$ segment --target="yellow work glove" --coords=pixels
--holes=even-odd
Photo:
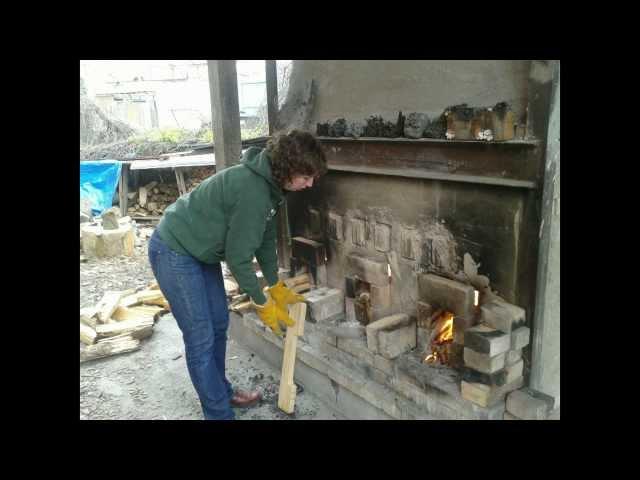
[[[301,295],[295,293],[291,290],[286,287],[283,281],[278,281],[276,284],[269,288],[269,294],[274,300],[279,308],[284,311],[288,311],[288,305],[293,304],[300,302],[304,302],[305,298]]]
[[[264,324],[270,328],[276,335],[283,336],[283,333],[280,327],[280,322],[290,327],[295,326],[295,321],[284,311],[278,308],[274,300],[268,297],[266,303],[263,305],[259,305],[252,302],[253,305],[258,315]]]

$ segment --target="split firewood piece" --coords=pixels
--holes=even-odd
[[[140,310],[136,310],[125,307],[119,306],[112,315],[112,318],[117,321],[134,320],[144,320],[149,318],[153,318],[153,313],[145,312],[141,312]]]
[[[224,279],[224,285],[227,295],[235,295],[239,292],[239,287],[237,283],[233,281],[228,279]]]
[[[94,329],[95,329],[97,322],[97,315],[98,311],[96,307],[87,307],[80,309],[80,322]]]
[[[286,279],[283,280],[283,282],[287,288],[291,289],[296,286],[301,284],[310,283],[309,274],[305,273],[294,277]]]
[[[295,326],[288,328],[286,334],[284,345],[284,350],[278,402],[278,407],[285,412],[289,414],[294,412],[297,388],[294,382],[294,370],[296,357],[297,341],[298,336],[303,335],[304,331],[304,325],[306,314],[307,305],[303,302],[299,302],[289,307],[289,313],[292,319],[296,322]]]
[[[247,302],[243,302],[233,305],[231,305],[230,308],[233,311],[237,313],[243,313],[251,308],[253,302],[249,301],[245,301]]]
[[[135,294],[129,295],[128,295],[122,298],[119,303],[118,306],[128,308],[142,303],[138,298],[137,294],[133,293]]]
[[[159,290],[160,288],[158,283],[156,282],[158,281],[154,281],[146,288],[149,290]]]
[[[106,341],[91,345],[80,351],[80,363],[81,363],[95,359],[132,351],[136,350],[140,348],[140,341],[134,338],[130,335],[125,335],[114,340]]]
[[[244,293],[243,294],[237,295],[232,296],[232,303],[239,302],[247,301],[249,298],[248,294]]]
[[[94,344],[96,339],[97,335],[96,331],[91,327],[81,322],[80,323],[80,341],[86,345],[90,345]]]
[[[98,339],[114,336],[127,333],[131,335],[133,338],[140,339],[146,338],[152,334],[154,322],[153,317],[144,317],[144,318],[125,320],[118,322],[102,325],[98,325],[96,328]]]
[[[148,290],[148,289],[136,293],[137,296],[139,301],[143,302],[147,300],[153,299],[162,298],[164,297],[163,293],[159,290]]]
[[[156,305],[166,309],[170,310],[170,306],[168,302],[160,290],[144,290],[136,294],[138,301],[146,305]]]
[[[311,288],[311,284],[309,283],[305,283],[297,285],[296,285],[291,288],[291,290],[295,293],[301,293],[309,291]]]
[[[434,322],[444,313],[444,309],[438,309],[431,315],[427,322],[427,328],[434,328]]]
[[[103,324],[107,323],[113,313],[118,306],[121,299],[126,295],[130,293],[128,291],[124,292],[118,291],[109,291],[104,294],[104,296],[96,306],[98,311],[97,316],[98,322]]]
[[[141,305],[139,306],[129,307],[128,310],[137,314],[144,315],[148,315],[152,316],[156,314],[165,310],[161,306],[149,305]]]

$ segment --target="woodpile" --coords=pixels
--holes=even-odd
[[[141,340],[152,335],[154,325],[162,314],[167,313],[170,309],[169,304],[158,287],[155,281],[150,286],[142,290],[112,291],[106,292],[102,299],[93,307],[81,308],[80,313],[80,341],[87,346],[80,351],[80,362],[82,362],[139,349]]]
[[[129,203],[128,214],[132,216],[160,216],[169,205],[176,201],[179,195],[177,184],[160,183],[153,181],[139,188],[137,192],[133,192],[129,194]]]
[[[161,216],[166,208],[177,200],[180,195],[179,189],[177,183],[161,183],[153,181],[128,194],[129,207],[127,211],[130,216]],[[187,192],[189,192],[196,188],[199,184],[214,173],[213,167],[205,167],[190,167],[187,174],[185,171],[185,184]]]
[[[204,166],[202,167],[194,167],[189,169],[188,174],[188,178],[184,178],[188,193],[195,188],[207,178],[215,173],[214,167]]]

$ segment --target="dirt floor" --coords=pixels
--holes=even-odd
[[[97,420],[121,419],[142,420],[203,420],[199,401],[190,380],[185,361],[182,337],[174,318],[168,313],[157,322],[152,336],[142,341],[140,350],[80,364],[80,419]],[[325,420],[342,418],[306,391],[298,391],[295,415],[289,416],[277,409],[277,401],[280,373],[244,347],[229,339],[227,351],[227,376],[234,386],[245,390],[257,388],[263,392],[263,402],[252,408],[235,410],[237,420]],[[98,302],[105,291],[147,286],[154,278],[147,260],[147,239],[153,229],[139,226],[134,256],[105,259],[90,259],[80,263],[80,307],[90,306]]]

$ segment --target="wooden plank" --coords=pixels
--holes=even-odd
[[[166,159],[148,160],[135,160],[130,163],[130,170],[141,170],[166,169],[178,167],[216,166],[216,158],[214,154],[204,154],[202,155],[191,155],[179,157],[174,157]]]
[[[294,413],[296,393],[296,386],[294,383],[294,370],[296,357],[297,339],[302,329],[303,332],[307,306],[305,302],[300,302],[293,305],[289,308],[289,314],[296,322],[296,326],[287,329],[285,340],[283,361],[278,402],[278,407],[285,412],[289,414]]]
[[[80,351],[80,363],[121,353],[133,351],[140,348],[140,341],[129,336],[126,336],[115,341],[112,341],[91,345]]]
[[[174,152],[170,153],[160,154],[159,157],[160,158],[180,157],[185,155],[189,155],[193,153],[195,151],[193,150],[190,150],[186,151]]]
[[[97,336],[97,334],[95,330],[89,326],[81,322],[80,323],[80,341],[86,345],[90,345],[94,344]]]

